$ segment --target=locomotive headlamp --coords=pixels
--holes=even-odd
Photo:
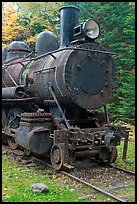
[[[99,33],[99,25],[93,20],[90,19],[88,20],[87,21],[83,23],[83,30],[84,32],[89,38],[94,39],[98,37]]]
[[[79,39],[83,37],[87,37],[87,38],[92,40],[96,39],[99,35],[100,30],[99,26],[96,21],[89,19],[87,20],[83,23],[82,23],[74,28],[74,37],[77,39]]]

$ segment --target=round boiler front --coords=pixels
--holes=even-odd
[[[111,56],[102,52],[94,52],[95,50],[100,51],[107,51],[102,47],[96,43],[84,43],[86,44],[82,44],[77,48],[82,48],[86,50],[74,50],[70,55],[68,60],[67,61],[65,69],[65,84],[71,94],[71,100],[80,107],[86,109],[95,109],[101,107],[107,103],[108,103],[112,96],[113,92],[115,88],[115,69],[113,64],[113,60]],[[92,51],[87,51],[88,49]]]

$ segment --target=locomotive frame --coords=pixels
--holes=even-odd
[[[117,151],[116,146],[120,145],[121,139],[125,137],[123,153],[123,160],[126,160],[129,132],[125,127],[110,125],[106,104],[110,101],[115,90],[116,78],[116,71],[114,66],[112,57],[115,53],[109,52],[95,41],[99,34],[99,27],[96,21],[89,19],[82,24],[78,25],[78,16],[79,8],[72,6],[65,6],[60,8],[60,48],[58,44],[57,36],[49,31],[41,33],[38,37],[36,43],[36,56],[30,58],[31,52],[27,44],[15,41],[3,50],[3,66],[2,111],[2,122],[3,142],[8,143],[11,149],[22,148],[28,154],[32,153],[38,156],[49,156],[53,167],[57,170],[65,168],[73,168],[74,161],[78,158],[86,157],[96,159],[106,164],[113,163],[117,158]],[[100,107],[104,107],[104,113],[95,110]]]

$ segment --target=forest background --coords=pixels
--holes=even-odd
[[[60,23],[59,8],[64,5],[72,5],[76,6],[80,9],[79,16],[79,24],[89,18],[96,20],[100,25],[101,32],[97,42],[102,43],[103,46],[112,52],[117,53],[117,55],[114,59],[117,72],[117,87],[114,96],[113,100],[108,105],[110,119],[116,122],[125,122],[134,125],[135,121],[135,2],[2,2],[2,47],[7,46],[13,41],[18,40],[24,41],[29,45],[32,50],[35,50],[35,43],[37,35],[41,32],[48,30],[55,33],[60,40]]]

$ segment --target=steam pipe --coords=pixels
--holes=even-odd
[[[2,98],[23,98],[25,95],[25,91],[26,93],[25,87],[21,86],[17,86],[19,87],[6,87],[2,88]]]

